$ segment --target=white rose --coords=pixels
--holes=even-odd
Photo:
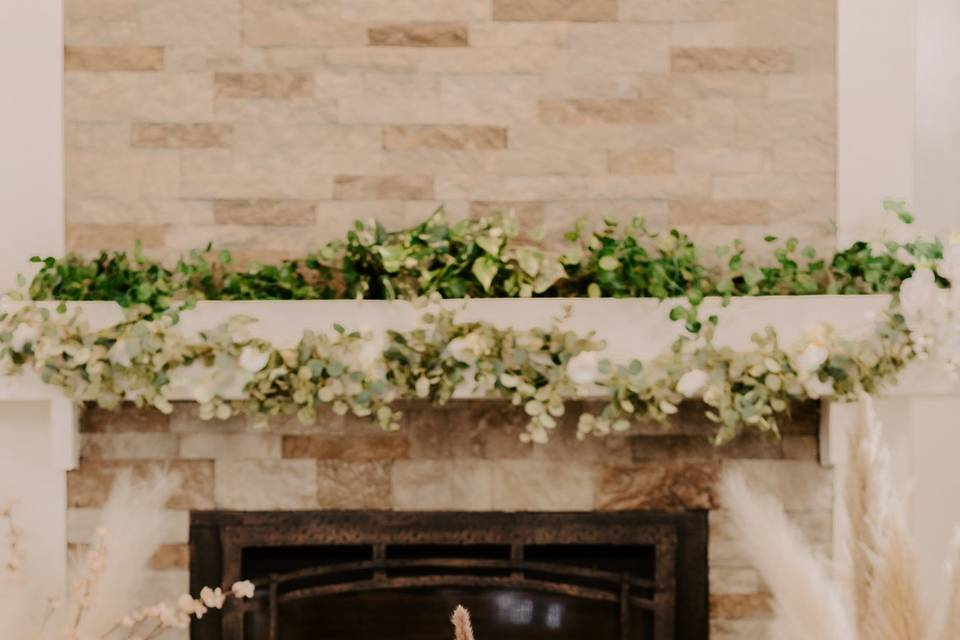
[[[255,373],[263,369],[269,360],[269,354],[250,346],[243,348],[239,357],[238,363],[241,368],[251,373]]]
[[[447,346],[448,353],[456,360],[473,365],[484,352],[484,346],[482,338],[476,333],[471,333],[466,336],[453,339]]]
[[[22,353],[27,343],[34,344],[39,337],[39,330],[34,326],[24,323],[20,323],[13,332],[10,345],[13,350]]]
[[[821,381],[818,376],[811,376],[803,382],[804,388],[808,396],[812,399],[818,399],[827,396],[833,395],[835,391],[832,379],[825,381]]]
[[[699,369],[694,369],[683,374],[677,383],[676,390],[688,398],[692,398],[701,395],[709,380],[709,375],[706,371]]]
[[[811,342],[800,353],[795,359],[794,364],[798,372],[807,373],[817,371],[826,361],[829,356],[829,351],[824,344],[816,342]]]
[[[251,581],[248,580],[236,582],[232,585],[231,590],[234,596],[238,598],[244,598],[249,599],[254,597],[255,589],[255,585]]]
[[[574,383],[580,385],[584,385],[593,383],[597,380],[599,373],[598,363],[599,361],[596,352],[590,351],[584,351],[569,360],[566,369],[568,378]]]

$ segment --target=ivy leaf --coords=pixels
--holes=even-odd
[[[613,256],[607,255],[599,259],[598,266],[603,270],[608,271],[612,271],[616,269],[620,266],[620,261]]]
[[[499,264],[495,259],[488,255],[484,255],[474,261],[471,271],[483,287],[484,291],[489,292],[491,288],[494,279],[499,269]]]
[[[476,244],[489,254],[493,256],[498,256],[503,243],[503,237],[495,237],[483,235],[476,238]]]
[[[517,262],[522,270],[531,277],[535,277],[539,274],[544,255],[541,251],[528,247],[520,247],[516,252]]]

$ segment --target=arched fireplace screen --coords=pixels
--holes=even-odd
[[[191,525],[191,586],[195,589],[207,584],[227,584],[242,578],[256,581],[257,597],[194,624],[193,640],[350,640],[375,637],[379,640],[449,639],[448,614],[457,603],[471,608],[479,637],[512,640],[587,638],[594,640],[704,640],[707,636],[706,513],[665,514],[644,512],[604,513],[475,513],[310,512],[259,513],[194,512]]]

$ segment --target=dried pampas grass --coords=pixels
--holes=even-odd
[[[470,617],[468,610],[463,607],[458,605],[452,614],[451,621],[455,629],[455,640],[474,640],[473,632]]]
[[[788,521],[781,506],[770,497],[751,489],[742,475],[728,472],[721,483],[721,500],[731,512],[740,542],[774,595],[776,614],[772,634],[780,640],[960,640],[960,541],[954,546],[950,572],[950,589],[946,613],[934,632],[920,597],[916,555],[908,533],[903,501],[894,488],[888,450],[882,444],[880,427],[869,396],[862,395],[859,421],[849,435],[850,456],[843,479],[844,495],[839,514],[842,524],[838,533],[843,550],[836,578],[828,578],[828,567],[802,538],[798,529]]]

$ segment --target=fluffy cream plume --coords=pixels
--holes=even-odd
[[[948,582],[947,597],[942,628],[938,640],[954,640],[960,637],[960,529],[955,534],[951,546],[951,558],[947,566]]]
[[[723,478],[720,489],[722,503],[732,514],[737,538],[773,594],[777,617],[774,630],[776,637],[782,640],[853,640],[855,636],[852,626],[835,586],[828,577],[822,564],[803,540],[797,528],[788,521],[780,504],[772,497],[752,491],[741,473],[729,472]]]
[[[458,605],[452,614],[451,621],[455,629],[455,640],[474,640],[474,637],[469,612],[462,605]]]
[[[177,475],[157,473],[143,480],[136,480],[128,472],[117,476],[110,496],[103,510],[99,528],[103,553],[103,563],[97,576],[80,576],[78,580],[90,579],[91,588],[80,621],[79,629],[81,637],[100,637],[108,632],[125,613],[141,604],[145,573],[148,569],[150,557],[164,541],[165,529],[164,506],[181,482]]]

